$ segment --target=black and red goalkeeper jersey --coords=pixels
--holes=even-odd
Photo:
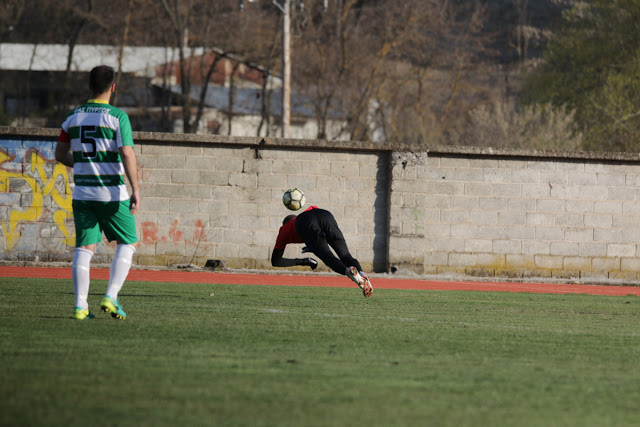
[[[294,243],[305,243],[297,231],[295,225],[297,217],[289,221],[279,229],[279,232],[273,249],[280,249],[284,250],[287,244]],[[314,209],[318,209],[318,206],[311,206],[305,210],[305,212]]]

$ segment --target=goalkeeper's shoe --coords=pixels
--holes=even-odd
[[[361,286],[363,293],[364,297],[368,297],[372,296],[373,288],[369,278],[364,272],[359,272],[360,276],[363,278],[365,283]]]
[[[371,297],[373,289],[367,276],[363,277],[358,271],[355,267],[348,267],[347,270],[346,275],[360,287],[363,291],[363,295],[366,297]]]
[[[101,309],[105,312],[110,313],[113,318],[122,319],[126,319],[126,314],[117,299],[113,300],[109,296],[105,296],[102,300],[101,305]]]
[[[75,307],[74,312],[72,318],[77,320],[92,319],[96,316],[87,309],[83,309],[80,307]]]

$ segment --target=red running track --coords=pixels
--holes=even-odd
[[[529,292],[529,293],[580,294],[621,296],[630,295],[640,296],[640,287],[632,286],[621,286],[570,284],[532,283],[512,283],[490,282],[425,280],[415,279],[401,279],[382,277],[372,277],[372,283],[375,289],[451,290],[472,291]],[[343,276],[334,275],[293,275],[208,272],[140,270],[131,270],[127,279],[129,281],[228,284],[272,285],[301,286],[345,287],[356,286]],[[0,277],[52,278],[63,279],[71,279],[71,268],[45,267],[0,266]],[[108,279],[109,270],[95,268],[90,271],[93,279]]]

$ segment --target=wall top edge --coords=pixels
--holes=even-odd
[[[289,139],[266,137],[239,137],[220,135],[204,135],[149,132],[133,132],[133,136],[136,143],[179,144],[204,144],[229,145],[258,148],[302,148],[325,149],[345,151],[383,152],[387,151],[402,152],[421,152],[433,155],[471,156],[476,157],[504,157],[603,161],[624,162],[640,162],[640,153],[572,151],[534,150],[518,149],[499,149],[487,147],[461,146],[440,146],[428,145],[418,146],[400,143],[386,143],[363,141],[339,141],[317,140]],[[31,139],[57,139],[60,131],[58,128],[27,128],[0,126],[0,140],[12,137]]]

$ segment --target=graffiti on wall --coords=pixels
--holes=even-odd
[[[62,234],[64,244],[70,246],[75,244],[74,230],[70,225],[72,221],[72,202],[68,170],[64,165],[55,162],[52,151],[45,153],[33,147],[26,150],[17,149],[13,155],[8,148],[0,147],[0,205],[7,206],[7,213],[0,216],[0,228],[4,237],[7,250],[15,248],[21,237],[23,223],[47,223],[51,214],[55,226]]]
[[[0,145],[0,240],[0,247],[4,246],[5,250],[35,250],[40,244],[44,248],[55,251],[75,246],[75,231],[73,223],[72,198],[72,180],[70,169],[55,160],[54,148],[51,142],[32,141],[25,148],[22,141],[1,140]],[[153,245],[157,243],[184,244],[195,247],[197,252],[206,254],[212,250],[213,244],[208,242],[205,221],[197,218],[192,225],[186,226],[175,219],[168,229],[161,227],[155,222],[141,222],[139,236],[143,245]],[[139,179],[145,181],[150,173],[141,166],[139,170]]]
[[[204,222],[200,219],[196,220],[193,227],[193,236],[184,236],[184,235],[179,226],[179,222],[176,218],[173,222],[168,231],[167,235],[159,236],[159,227],[157,223],[153,222],[143,222],[141,225],[142,236],[141,240],[143,244],[153,244],[159,242],[170,242],[177,243],[183,241],[190,244],[194,244],[203,243],[208,244],[207,239]]]

